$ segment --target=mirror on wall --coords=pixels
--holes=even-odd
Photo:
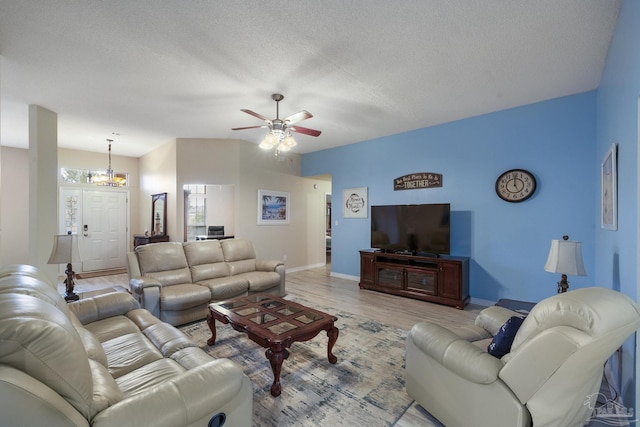
[[[151,235],[158,235],[162,236],[166,234],[166,224],[167,210],[166,201],[167,193],[161,193],[152,195],[152,216]]]

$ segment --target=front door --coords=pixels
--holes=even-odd
[[[60,216],[61,220],[61,234],[70,231],[79,235],[79,249],[82,262],[82,272],[125,268],[128,237],[128,192],[115,189],[84,190],[68,188],[61,190]]]

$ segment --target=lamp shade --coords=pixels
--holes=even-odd
[[[552,240],[548,257],[544,267],[545,271],[555,273],[578,276],[587,276],[584,268],[581,247],[581,242],[568,240]]]
[[[54,236],[54,245],[49,259],[47,263],[50,264],[63,264],[79,262],[81,260],[78,247],[78,236],[73,234],[67,234],[65,235],[58,235]]]

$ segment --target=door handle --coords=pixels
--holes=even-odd
[[[88,237],[88,226],[86,223],[83,227],[83,235],[84,237]]]

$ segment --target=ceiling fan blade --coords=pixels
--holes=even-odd
[[[268,128],[268,126],[266,125],[262,125],[260,126],[253,126],[245,127],[233,128],[230,130],[244,130],[248,129],[263,128]]]
[[[283,119],[283,122],[288,123],[286,124],[290,125],[310,118],[314,116],[306,110],[303,110],[299,112],[289,116]]]
[[[294,126],[286,128],[294,132],[300,133],[316,137],[320,135],[322,131],[307,128],[298,126],[292,127]]]
[[[253,111],[246,109],[241,109],[240,111],[244,112],[266,122],[270,122],[270,119],[268,119],[265,117]]]

